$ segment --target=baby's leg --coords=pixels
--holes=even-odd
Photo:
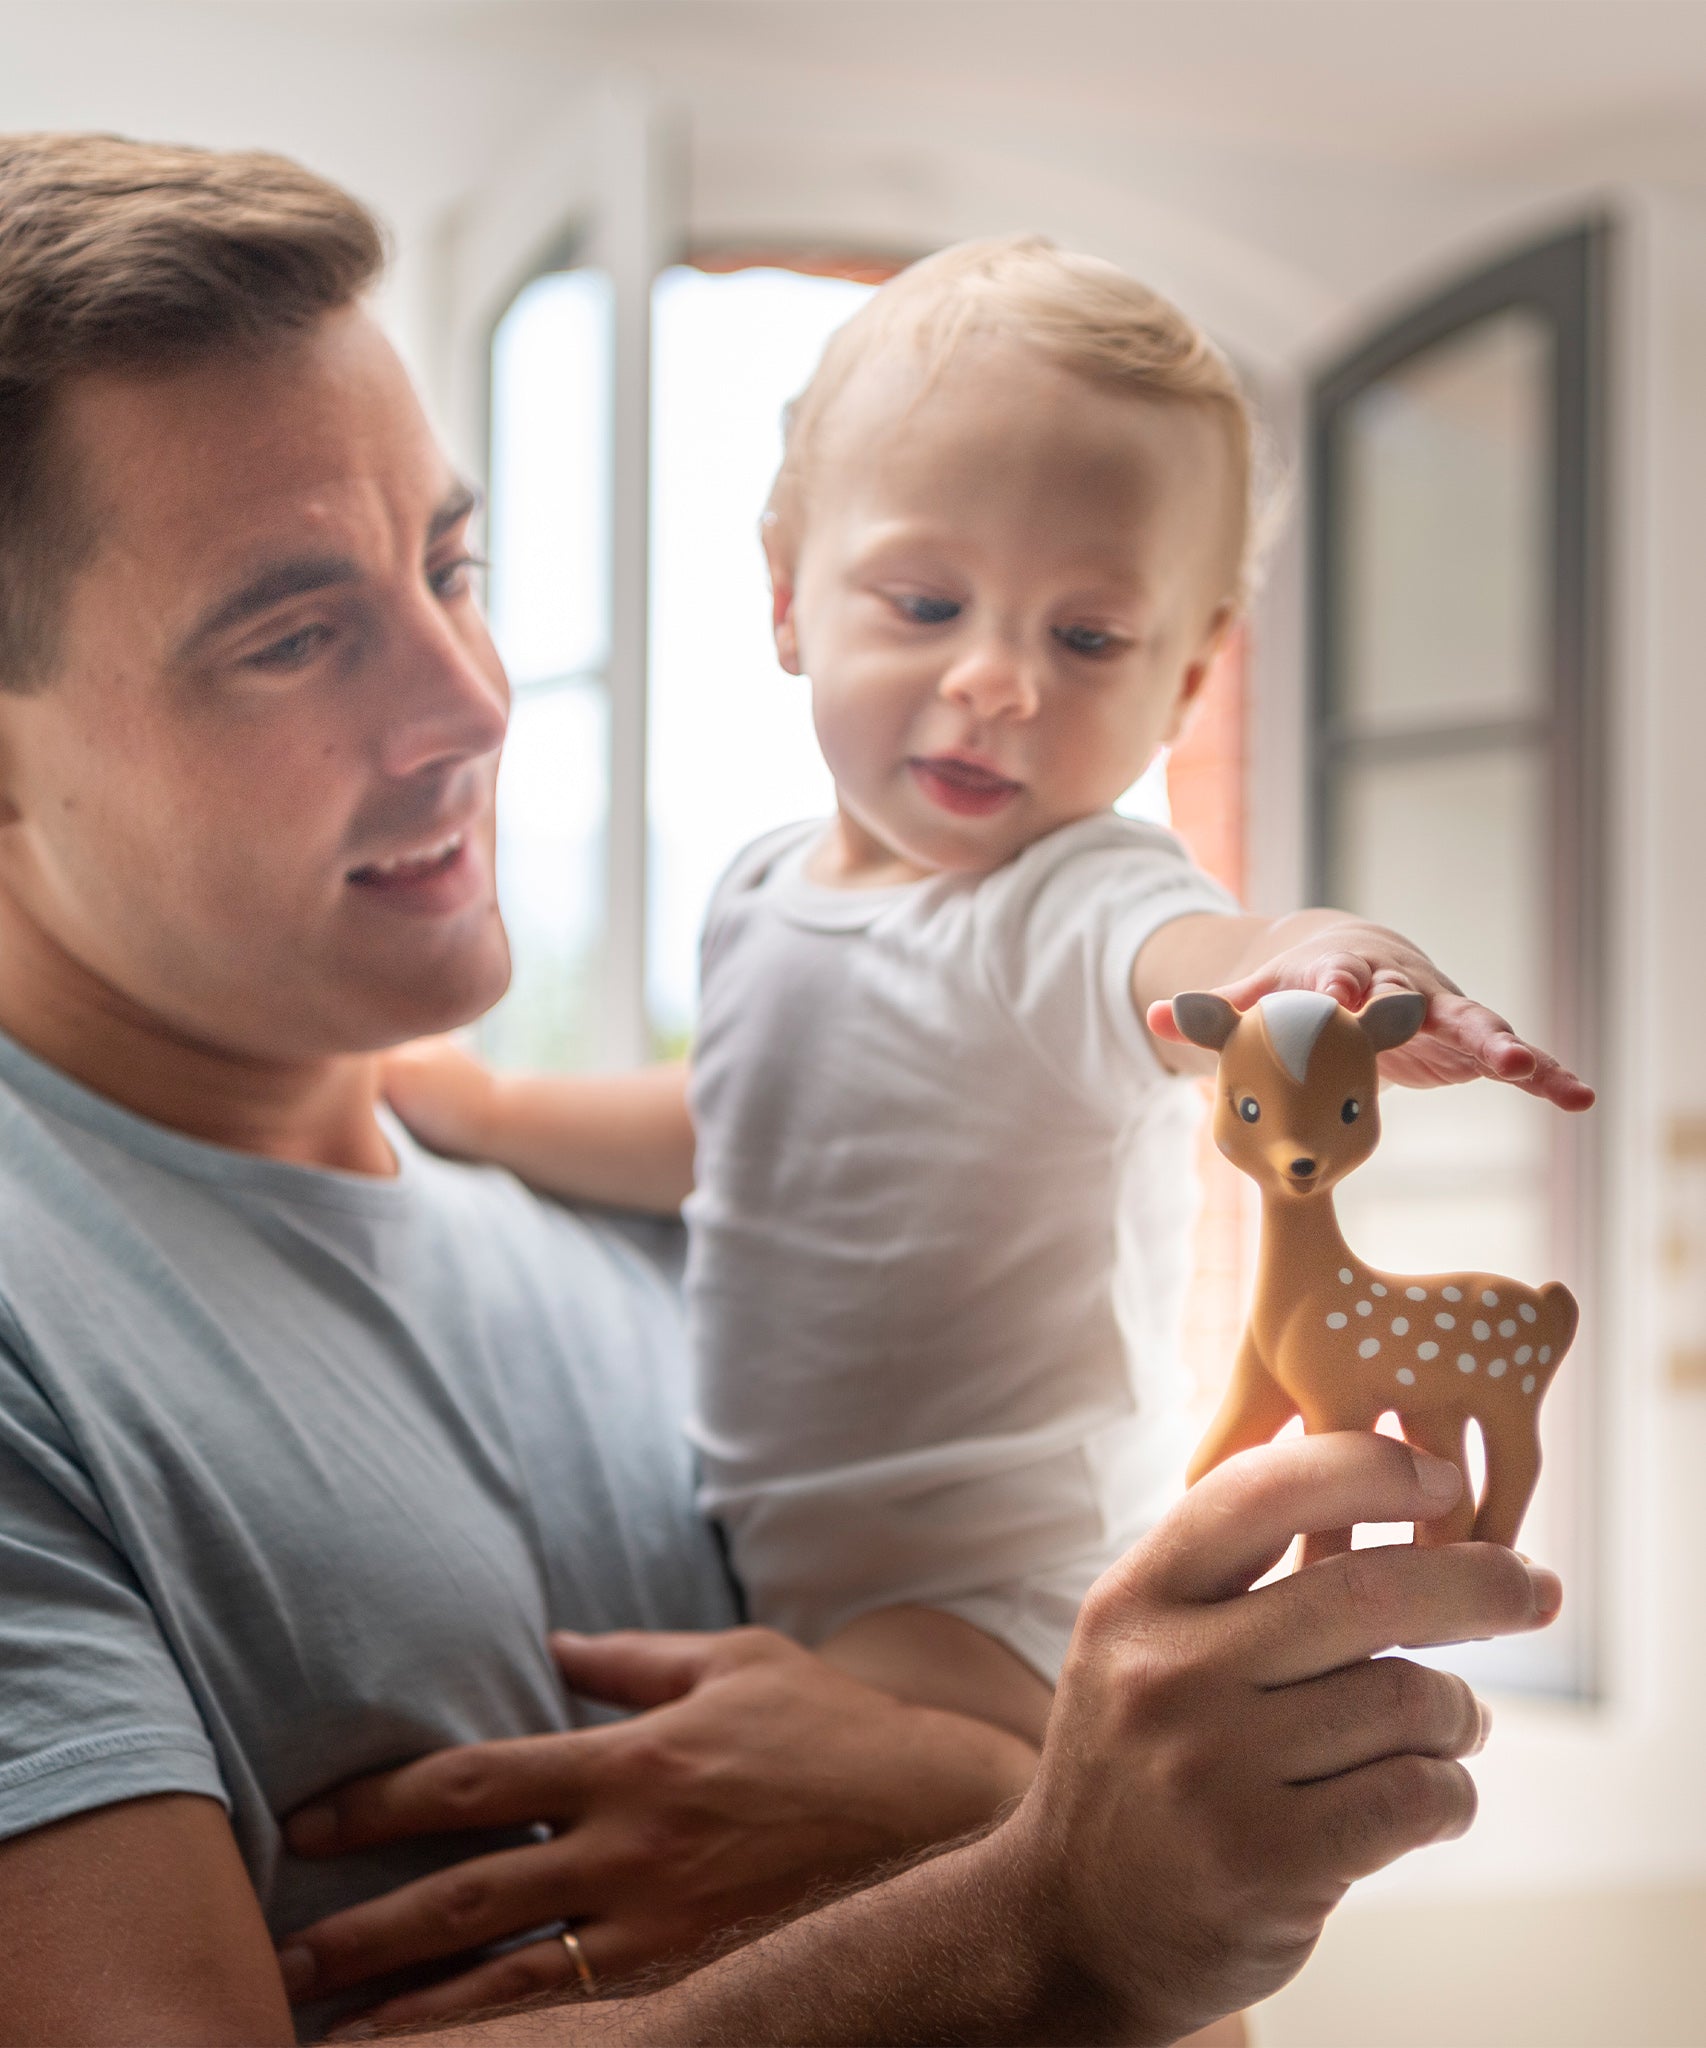
[[[818,1647],[827,1661],[866,1683],[922,1705],[958,1712],[1000,1725],[1034,1743],[1040,1743],[1053,1696],[1051,1687],[1018,1655],[990,1634],[957,1616],[923,1606],[909,1605],[878,1609],[860,1616]]]

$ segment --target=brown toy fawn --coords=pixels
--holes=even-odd
[[[1188,1471],[1191,1483],[1237,1451],[1266,1441],[1296,1413],[1310,1432],[1372,1428],[1383,1412],[1396,1411],[1407,1441],[1459,1465],[1464,1491],[1451,1513],[1416,1530],[1417,1542],[1435,1544],[1478,1538],[1513,1546],[1539,1476],[1539,1403],[1576,1332],[1578,1304],[1561,1283],[1534,1288],[1478,1271],[1414,1277],[1377,1271],[1349,1251],[1336,1223],[1331,1188],[1372,1152],[1379,1136],[1376,1055],[1411,1038],[1425,1019],[1426,998],[1408,992],[1379,997],[1354,1016],[1323,994],[1281,991],[1241,1014],[1220,997],[1186,993],[1173,1001],[1174,1019],[1187,1038],[1220,1054],[1213,1133],[1220,1150],[1262,1188],[1262,1231],[1255,1294],[1230,1388]],[[1465,1449],[1468,1419],[1479,1422],[1485,1450],[1486,1484],[1478,1506],[1471,1488]],[[1347,1530],[1309,1541],[1311,1558],[1349,1547]]]

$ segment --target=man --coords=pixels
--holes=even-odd
[[[987,1725],[900,1705],[770,1636],[725,1630],[733,1610],[672,1430],[680,1333],[667,1297],[622,1246],[495,1176],[427,1159],[376,1111],[375,1053],[480,1013],[508,976],[492,881],[492,791],[507,691],[468,582],[471,496],[448,471],[392,351],[360,303],[380,258],[374,225],[349,198],[288,164],[73,137],[0,142],[0,1836],[0,1923],[8,1932],[0,2042],[286,2042],[288,1980],[307,2030],[390,1991],[394,2017],[538,1984],[583,1994],[731,1924],[1017,1809],[994,1830],[784,1926],[658,1991],[471,2030],[473,2039],[1170,2040],[1282,1982],[1351,1878],[1468,1822],[1481,1713],[1463,1685],[1374,1651],[1540,1624],[1557,1608],[1556,1580],[1486,1546],[1340,1560],[1249,1597],[1294,1530],[1436,1514],[1456,1473],[1375,1438],[1288,1445],[1217,1474],[1095,1593],[1041,1757]],[[555,1645],[574,1693],[643,1711],[620,1725],[576,1726],[544,1646],[559,1628],[665,1632]],[[421,1989],[420,1965],[461,1957],[451,1986]],[[533,1931],[505,1961],[469,1953]]]

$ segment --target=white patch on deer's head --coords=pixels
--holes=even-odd
[[[1259,1006],[1270,1044],[1287,1073],[1299,1086],[1305,1083],[1310,1056],[1327,1022],[1339,1007],[1331,997],[1312,991],[1281,991],[1262,997]]]

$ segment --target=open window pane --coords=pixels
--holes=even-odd
[[[663,273],[655,287],[650,678],[648,1003],[659,1049],[681,1049],[696,1015],[697,935],[714,881],[741,846],[770,826],[828,812],[833,796],[812,732],[807,684],[780,671],[771,645],[769,588],[757,531],[780,454],[782,407],[807,381],[829,334],[869,296],[870,285],[764,267],[713,274],[679,266]]]
[[[562,1068],[591,1063],[601,1005],[609,799],[608,704],[601,670],[608,653],[610,561],[611,296],[608,276],[585,269],[539,277],[520,293],[499,323],[493,339],[490,487],[491,621],[516,693],[498,786],[498,887],[515,962],[511,990],[479,1027],[482,1051],[499,1065]]]
[[[1333,712],[1358,729],[1455,723],[1526,714],[1543,703],[1549,537],[1551,344],[1547,326],[1531,311],[1515,309],[1492,315],[1373,382],[1345,404],[1337,425],[1340,500],[1339,665]]]
[[[491,624],[512,682],[516,687],[602,667],[608,652],[610,565],[611,290],[609,277],[596,270],[580,269],[538,277],[519,294],[498,325],[492,352],[491,531]]]
[[[583,682],[524,692],[516,699],[498,785],[497,883],[514,960],[511,990],[480,1026],[481,1049],[489,1059],[502,1066],[573,1069],[594,1063],[604,936],[604,887],[608,816],[608,706],[601,685]]]

